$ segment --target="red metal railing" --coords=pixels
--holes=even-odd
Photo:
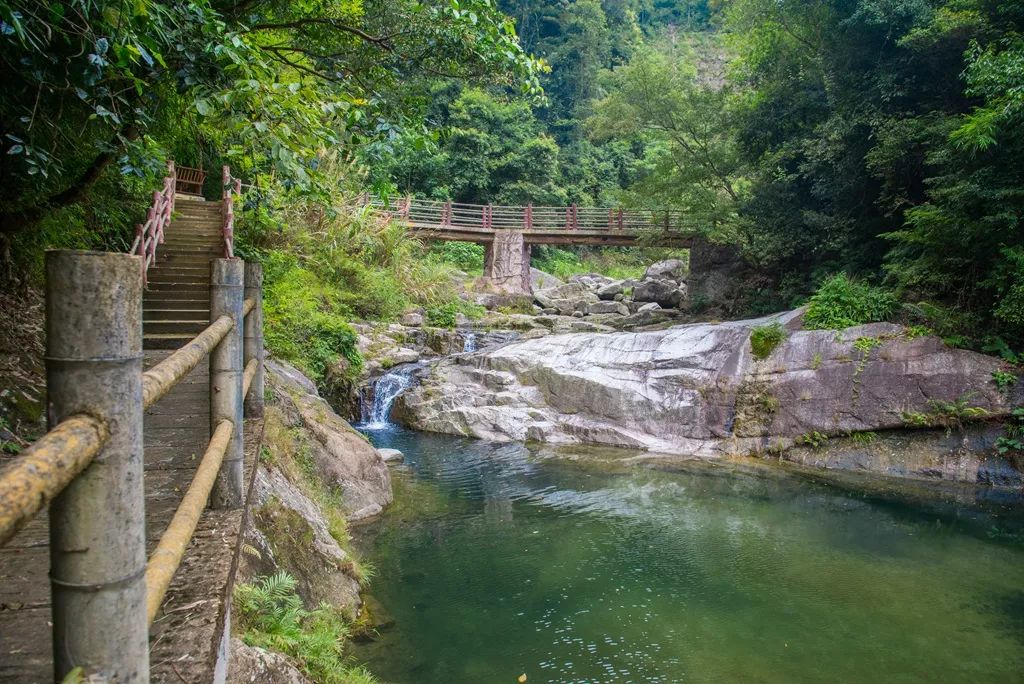
[[[241,180],[237,178],[232,178],[229,165],[224,165],[222,169],[222,203],[223,225],[224,253],[225,258],[234,258],[233,240],[234,218],[233,199],[234,195],[241,195]]]
[[[148,269],[155,260],[157,245],[163,243],[165,229],[169,225],[174,207],[177,171],[173,161],[168,161],[167,165],[168,175],[164,178],[162,190],[153,192],[153,201],[148,211],[145,224],[136,224],[136,236],[129,253],[137,254],[143,258],[143,286],[147,281]]]
[[[405,221],[414,226],[490,231],[498,230],[555,231],[601,231],[635,233],[647,231],[694,232],[707,223],[701,217],[687,211],[668,209],[639,209],[584,207],[573,205],[566,207],[525,205],[521,206],[478,205],[406,197],[385,199],[364,194],[356,200],[363,206],[367,206],[376,214]]]

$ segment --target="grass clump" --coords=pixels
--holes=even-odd
[[[976,407],[969,405],[970,395],[966,395],[953,401],[933,400],[928,401],[929,410],[925,412],[904,412],[900,415],[905,426],[916,428],[923,428],[944,427],[947,435],[954,429],[962,430],[966,423],[982,420],[989,416],[989,411],[982,407]]]
[[[808,309],[804,317],[804,328],[809,329],[841,329],[869,323],[888,320],[897,309],[898,301],[894,294],[886,290],[855,281],[844,273],[840,273],[826,280],[811,298]]]
[[[786,332],[782,325],[777,321],[769,324],[755,327],[752,331],[750,337],[750,342],[753,355],[756,359],[761,360],[767,358],[774,350],[786,337]]]
[[[349,633],[349,626],[338,612],[324,604],[312,610],[306,610],[296,592],[297,580],[283,572],[262,579],[252,584],[238,584],[235,589],[235,604],[238,609],[241,638],[248,645],[282,653],[292,658],[302,672],[315,682],[326,684],[373,684],[377,681],[365,668],[351,664],[343,653],[343,642]]]

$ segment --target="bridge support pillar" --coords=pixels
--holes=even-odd
[[[231,316],[236,323],[210,355],[210,424],[211,436],[224,418],[233,422],[233,432],[225,452],[220,470],[214,485],[210,503],[213,508],[239,508],[243,503],[244,459],[243,448],[243,348],[244,262],[240,259],[214,259],[211,263],[210,316],[211,323],[224,315]]]
[[[497,291],[509,294],[530,294],[530,246],[525,240],[523,232],[515,230],[497,230],[493,242],[485,245],[485,254],[484,277],[488,284]]]
[[[263,325],[262,288],[263,278],[262,265],[256,262],[246,262],[244,274],[245,281],[244,298],[255,300],[255,305],[245,320],[244,329],[244,346],[243,363],[247,366],[254,358],[257,363],[256,370],[252,380],[249,392],[244,401],[245,417],[262,417],[264,413],[264,348]]]
[[[142,264],[139,256],[65,250],[46,253],[46,365],[50,428],[74,413],[86,413],[103,419],[111,436],[91,463],[50,505],[50,536],[54,677],[59,683],[76,667],[82,666],[86,680],[93,674],[103,681],[137,684],[149,681],[148,631],[146,617],[145,500],[143,482],[142,307]]]

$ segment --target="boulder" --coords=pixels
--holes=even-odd
[[[686,300],[686,285],[666,279],[652,279],[643,281],[634,288],[633,300],[639,302],[654,302],[665,308],[677,308]]]
[[[578,282],[571,282],[556,287],[535,291],[534,296],[537,302],[545,309],[556,309],[561,315],[571,315],[575,312],[583,312],[589,304],[599,301],[598,297],[585,286]]]
[[[564,284],[562,280],[552,275],[538,269],[530,267],[530,279],[531,287],[533,291],[555,287]]]
[[[588,315],[601,314],[616,314],[622,316],[629,315],[629,309],[623,303],[616,301],[599,301],[589,305],[586,312]]]
[[[597,289],[596,293],[601,300],[613,300],[618,296],[623,294],[626,288],[626,281],[618,280],[607,284]]]
[[[421,354],[416,350],[404,347],[400,347],[388,353],[386,360],[392,365],[397,365],[416,362],[420,360]]]
[[[771,445],[789,446],[806,434],[836,435],[904,427],[908,421],[942,422],[941,407],[966,402],[988,418],[1004,417],[1020,397],[1002,395],[994,385],[990,373],[1000,368],[1000,360],[969,351],[950,348],[934,337],[914,337],[895,324],[873,324],[841,331],[793,331],[763,360],[753,358],[750,345],[751,330],[776,320],[791,327],[799,320],[798,312],[756,320],[686,325],[657,331],[607,334],[558,334],[510,344],[467,359],[451,358],[434,365],[422,384],[403,395],[405,413],[414,427],[493,440],[536,440],[557,443],[599,443],[645,449],[662,453],[712,457],[757,452]]]
[[[649,302],[643,304],[638,307],[636,311],[637,313],[660,310],[661,306],[656,302]]]
[[[388,463],[393,462],[400,462],[404,460],[404,455],[400,450],[387,448],[378,448],[378,452],[384,462]]]
[[[401,316],[400,323],[405,326],[418,327],[424,325],[424,317],[422,313],[414,312],[409,312]]]
[[[647,268],[644,275],[643,280],[661,279],[668,280],[679,283],[686,279],[687,271],[687,266],[685,262],[677,259],[669,259],[654,263]]]
[[[568,283],[577,283],[583,286],[588,290],[595,293],[601,288],[615,282],[615,280],[607,276],[595,273],[589,273],[587,274],[578,274],[569,278]]]
[[[287,657],[281,654],[258,647],[249,646],[237,638],[232,638],[230,644],[230,654],[226,683],[231,684],[309,684],[309,680],[297,669]]]
[[[343,505],[350,521],[379,514],[392,500],[390,475],[386,466],[376,451],[364,437],[333,411],[330,405],[314,391],[310,392],[307,384],[297,379],[298,371],[281,362],[268,366],[267,380],[281,403],[282,409],[293,424],[300,426],[310,434],[310,455],[322,478],[341,493]],[[288,369],[283,373],[277,372],[277,368]]]

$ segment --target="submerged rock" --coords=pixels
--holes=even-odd
[[[400,450],[387,448],[379,448],[377,450],[384,462],[399,462],[404,459],[404,455]]]
[[[900,325],[873,324],[841,331],[794,331],[763,361],[752,356],[749,340],[752,329],[773,319],[797,327],[798,312],[764,319],[714,324],[696,324],[649,332],[553,335],[516,343],[470,358],[450,359],[437,364],[421,385],[404,395],[402,413],[415,428],[496,440],[537,440],[555,443],[604,443],[674,454],[705,456],[742,454],[791,445],[804,435],[836,435],[902,427],[915,420],[944,420],[938,413],[974,406],[976,415],[1005,416],[1011,403],[992,383],[991,372],[1001,367],[998,359],[945,346],[937,337],[910,337]]]

